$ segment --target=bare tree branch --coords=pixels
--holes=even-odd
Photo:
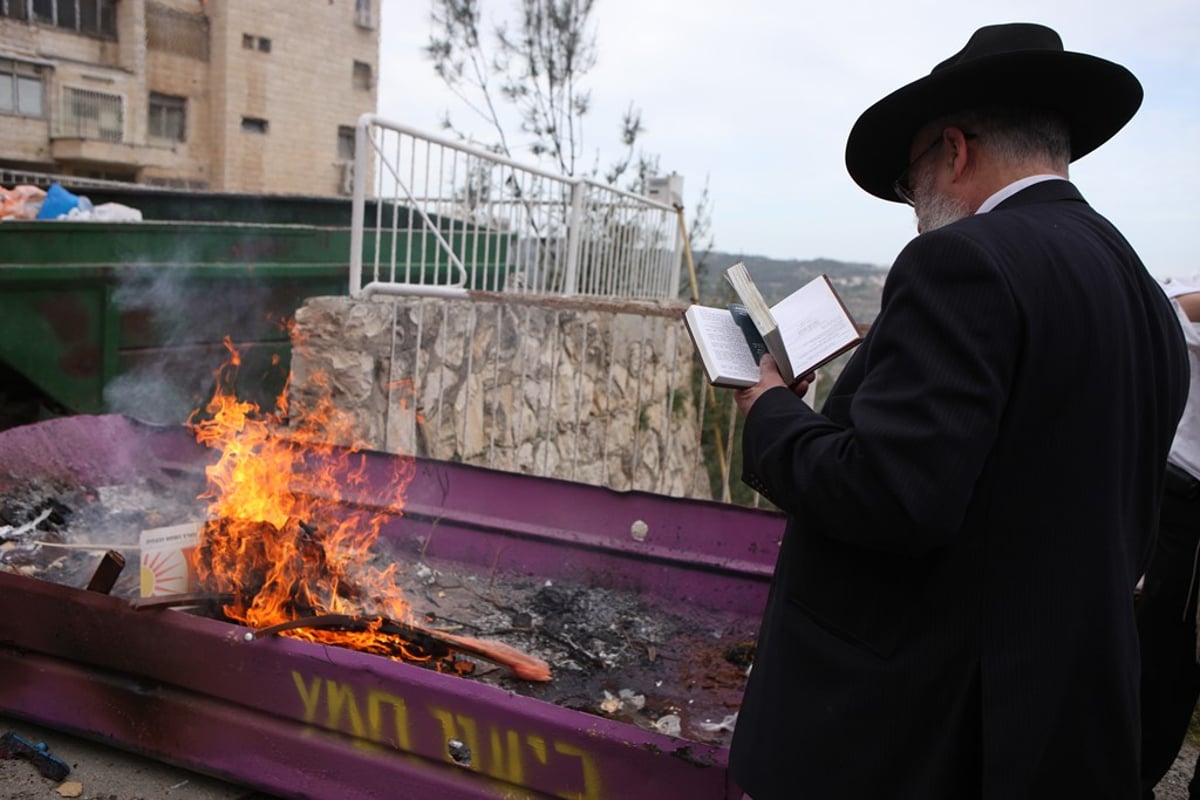
[[[432,0],[432,31],[426,51],[436,73],[458,99],[490,126],[498,140],[490,149],[513,159],[513,146],[500,109],[505,105],[515,111],[520,131],[528,137],[521,147],[539,158],[549,158],[564,175],[574,177],[580,173],[632,191],[644,192],[648,178],[659,174],[659,156],[643,154],[638,146],[646,132],[641,113],[631,102],[621,119],[618,131],[620,154],[601,174],[599,148],[587,167],[580,166],[585,150],[585,121],[592,108],[591,93],[584,86],[584,79],[597,62],[596,38],[590,21],[596,0],[515,0],[517,7],[511,23],[501,22],[484,38],[479,0]],[[711,249],[711,205],[706,182],[688,232],[695,252]],[[454,127],[447,112],[443,125],[463,139],[468,138]]]

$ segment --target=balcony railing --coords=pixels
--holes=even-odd
[[[121,142],[125,140],[124,129],[124,96],[73,87],[63,87],[60,110],[53,120],[52,129],[54,137],[92,139],[109,142]]]

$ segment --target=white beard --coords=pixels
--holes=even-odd
[[[969,215],[969,209],[963,201],[952,198],[938,192],[935,187],[936,174],[934,170],[924,170],[919,173],[914,190],[915,205],[914,209],[917,219],[917,229],[919,234],[932,231],[952,223]]]

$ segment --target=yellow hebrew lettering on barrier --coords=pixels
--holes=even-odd
[[[441,725],[444,742],[455,738],[464,742],[473,755],[471,768],[494,778],[520,786],[525,785],[525,748],[541,765],[548,765],[550,754],[545,737],[534,734],[526,734],[523,747],[520,732],[513,730],[502,730],[494,726],[488,726],[488,753],[482,751],[477,721],[472,718],[443,709],[431,707],[427,710]],[[602,800],[602,784],[598,764],[591,754],[569,743],[554,741],[553,751],[563,756],[579,760],[583,789],[565,789],[554,795],[569,800]],[[444,760],[454,763],[447,752]]]
[[[377,690],[370,690],[368,697],[368,718],[371,740],[378,742],[388,741],[383,732],[383,710],[386,706],[393,710],[395,743],[398,748],[405,751],[411,750],[406,703],[401,697]]]
[[[353,735],[360,738],[366,736],[366,730],[358,704],[352,688],[330,679],[326,681],[327,727],[337,730],[341,729],[346,730]],[[346,717],[349,724],[348,729],[339,728],[344,706],[346,713]]]
[[[304,721],[310,723],[315,722],[320,696],[320,688],[321,680],[319,676],[315,676],[306,684],[303,676],[298,671],[292,670],[292,676],[304,706]]]
[[[543,765],[547,765],[547,758],[548,754],[545,739],[542,737],[534,734],[530,734],[525,738],[529,747],[533,752],[536,759]]]
[[[569,757],[579,758],[584,781],[584,789],[582,793],[574,792],[559,792],[556,796],[570,800],[599,800],[602,796],[602,784],[599,768],[593,756],[585,751],[568,743],[555,741],[554,746],[555,751]]]
[[[292,671],[292,677],[304,708],[304,721],[315,724],[321,706],[325,705],[327,726],[379,744],[389,741],[384,732],[385,708],[391,708],[393,717],[395,742],[401,750],[411,751],[410,723],[407,706],[402,697],[373,689],[367,695],[367,718],[365,723],[353,688],[318,676],[307,679],[297,671]],[[525,750],[542,766],[549,766],[551,750],[545,737],[526,733],[523,743],[519,731],[489,725],[487,732],[487,751],[483,751],[478,722],[474,718],[431,706],[428,713],[441,725],[443,739],[441,750],[444,759],[453,763],[445,743],[452,739],[462,740],[474,757],[470,768],[497,779],[519,786],[525,785]],[[602,796],[602,781],[596,758],[584,750],[568,742],[551,741],[553,753],[579,761],[583,788],[562,789],[554,794],[565,800],[599,800]],[[326,688],[322,704],[322,682]]]
[[[484,770],[489,775],[506,780],[517,785],[524,785],[524,767],[522,760],[519,735],[516,731],[510,730],[505,731],[506,743],[501,744],[501,731],[494,726],[489,726],[490,760],[489,767]]]
[[[346,709],[347,732],[376,744],[393,744],[403,751],[411,750],[411,740],[406,703],[402,697],[378,690],[369,690],[367,698],[367,720],[365,726],[353,688],[330,680],[326,680],[325,704],[326,710],[326,726],[339,730],[342,708]],[[298,671],[292,670],[292,677],[304,708],[304,722],[315,724],[322,705],[322,679],[318,676],[307,679]],[[392,708],[394,732],[392,736],[384,733],[384,708]],[[366,742],[357,742],[358,747],[367,747],[371,745]]]
[[[450,711],[434,707],[429,707],[429,712],[441,725],[443,734],[442,745],[443,759],[451,763],[455,763],[448,753],[447,742],[452,739],[461,740],[469,749],[472,754],[479,754],[480,750],[476,724],[474,720],[460,715],[456,715]],[[462,725],[462,733],[458,733],[458,725]]]

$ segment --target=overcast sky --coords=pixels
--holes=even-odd
[[[620,114],[631,104],[643,110],[643,150],[660,155],[663,170],[685,176],[684,203],[690,210],[707,178],[712,204],[715,250],[780,258],[826,258],[887,266],[915,232],[909,208],[875,199],[854,185],[843,164],[846,135],[863,109],[959,50],[979,25],[1030,20],[1056,28],[1067,48],[1123,63],[1141,80],[1147,96],[1137,116],[1109,143],[1071,165],[1071,176],[1090,203],[1122,229],[1156,277],[1200,274],[1200,3],[1195,0],[983,0],[954,4],[922,0],[887,2],[875,0],[596,0],[593,18],[599,62],[584,79],[593,99],[584,146],[605,165],[615,157]],[[438,135],[443,112],[487,142],[494,139],[440,82],[423,52],[431,32],[429,0],[382,0],[379,114]],[[498,21],[511,14],[518,0],[480,0],[487,20]]]

